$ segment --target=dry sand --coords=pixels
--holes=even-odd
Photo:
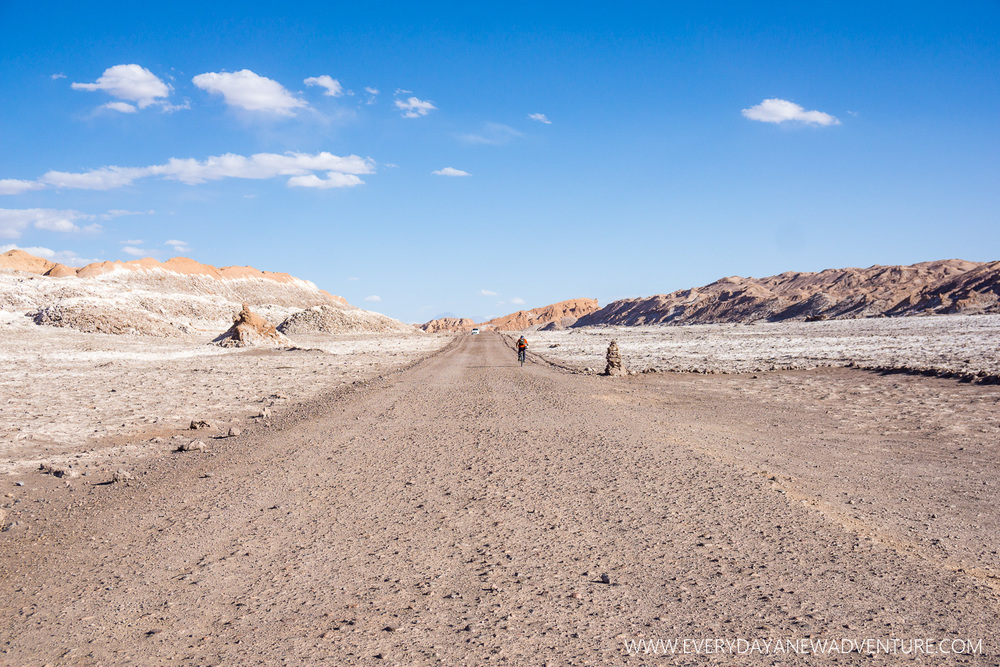
[[[259,399],[293,380],[314,398],[277,404],[271,419],[245,422],[241,436],[205,439],[207,449],[131,460],[118,484],[107,466],[86,477],[60,479],[21,467],[0,480],[7,530],[0,534],[0,585],[9,594],[0,610],[0,664],[113,665],[197,664],[527,665],[638,664],[801,665],[1000,664],[1000,439],[1000,392],[996,386],[841,368],[721,375],[667,373],[607,378],[555,367],[533,353],[565,350],[534,345],[523,369],[501,336],[467,336],[409,368],[362,384],[347,384],[354,366],[318,367],[331,356],[299,353],[141,359],[139,348],[86,349],[134,369],[161,368],[131,389],[136,397],[165,380],[186,410],[171,409],[173,427],[202,416],[191,409],[222,399],[223,369],[235,362]],[[982,652],[963,656],[846,653],[833,655],[629,655],[630,641],[704,639],[781,641],[912,640],[972,641]],[[100,385],[106,378],[86,379],[98,360],[44,359],[46,369],[74,363],[76,384],[51,382],[46,390]],[[309,384],[310,372],[339,373],[340,382]]]

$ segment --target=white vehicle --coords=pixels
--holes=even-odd
[[[477,328],[473,328],[470,333],[470,335],[476,335],[480,334],[480,330],[477,326]]]

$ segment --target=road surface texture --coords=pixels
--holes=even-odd
[[[233,438],[211,440],[208,449],[140,462],[132,481],[102,484],[33,473],[23,488],[5,482],[8,530],[1,534],[0,663],[7,665],[278,665],[887,664],[1000,664],[997,388],[959,385],[955,381],[839,369],[738,376],[659,374],[610,379],[556,368],[533,355],[522,369],[499,335],[459,337],[454,344],[405,370],[289,409]],[[891,401],[920,396],[951,396],[953,433],[913,406],[901,412]],[[827,653],[801,652],[806,640],[838,649]]]

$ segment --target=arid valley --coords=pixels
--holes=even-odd
[[[973,270],[984,285],[991,272],[968,263],[928,269],[887,302],[936,303],[949,312],[890,317],[804,313],[779,319],[775,298],[817,302],[815,296],[746,287],[764,305],[737,322],[576,324],[601,309],[582,298],[486,323],[457,321],[419,329],[355,307],[298,279],[174,262],[67,271],[14,254],[3,271],[0,364],[0,558],[6,595],[0,618],[0,665],[445,664],[922,664],[1000,665],[1000,397],[996,351],[1000,323],[993,287],[957,298],[926,296]],[[888,309],[866,296],[826,291],[825,309],[847,301]],[[605,375],[605,350],[615,339],[625,367],[619,376]],[[527,364],[518,366],[512,344],[522,332],[529,341]]]

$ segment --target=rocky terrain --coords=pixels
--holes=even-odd
[[[682,326],[612,326],[575,328],[567,331],[535,332],[528,337],[532,350],[561,365],[577,369],[603,370],[608,343],[616,339],[625,363],[632,372],[655,371],[706,373],[745,373],[851,366],[860,368],[951,377],[972,382],[993,382],[1000,377],[1000,359],[996,353],[1000,332],[1000,315],[950,315],[919,317],[833,320],[811,322],[791,321],[743,325],[715,324]]]
[[[193,429],[153,446],[159,455],[140,460],[52,461],[0,475],[0,587],[0,663],[14,665],[739,665],[997,665],[1000,642],[1000,480],[997,387],[841,368],[735,375],[655,374],[606,377],[557,369],[532,354],[523,368],[497,334],[476,336],[409,335],[409,340],[451,340],[453,344],[409,368],[298,400],[269,395],[238,428],[204,428],[204,382],[226,387],[213,376],[242,368],[231,386],[261,381],[253,361],[275,359],[268,369],[284,376],[299,352],[254,349],[231,352],[223,364],[175,366],[161,374],[180,383]],[[301,367],[322,371],[320,353]],[[767,644],[753,653],[735,642]],[[85,335],[119,343],[137,338]]]
[[[644,298],[618,300],[597,311],[581,317],[574,326],[605,325],[699,324],[731,322],[840,319],[927,314],[979,314],[1000,312],[1000,262],[979,263],[960,260],[941,260],[905,266],[875,266],[868,268],[829,269],[818,273],[790,272],[764,278],[727,277],[705,286]]]
[[[509,331],[534,330],[546,326],[556,329],[561,329],[574,324],[578,319],[599,309],[598,300],[583,298],[564,301],[533,310],[523,310],[504,316],[491,319],[477,325],[469,318],[444,318],[433,320],[422,325],[421,329],[428,332],[466,332],[477,326],[484,330]]]
[[[380,314],[362,310],[304,280],[286,274],[260,271],[251,267],[216,267],[179,257],[161,263],[149,258],[127,262],[101,262],[76,269],[52,263],[19,250],[12,250],[0,255],[0,311],[22,315],[41,325],[70,328],[89,333],[123,334],[162,337],[176,337],[199,332],[221,333],[231,326],[245,304],[269,322],[280,323],[299,312],[316,307],[344,313],[339,333],[412,330],[408,326]]]

